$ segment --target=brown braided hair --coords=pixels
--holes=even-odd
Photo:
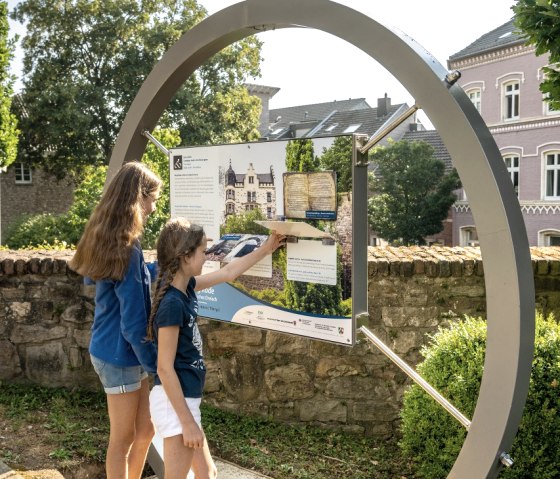
[[[184,218],[175,218],[168,221],[162,229],[157,241],[157,247],[158,273],[151,312],[148,322],[148,328],[147,335],[150,340],[154,340],[154,320],[161,301],[166,292],[173,281],[175,275],[179,269],[181,257],[185,256],[189,256],[200,246],[205,235],[203,228],[198,225],[192,224]]]

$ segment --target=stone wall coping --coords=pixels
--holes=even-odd
[[[483,275],[483,266],[481,252],[479,247],[452,247],[430,246],[392,247],[368,247],[369,275],[389,275],[410,276],[414,274],[424,274],[428,276],[458,276]],[[0,275],[6,276],[28,274],[73,274],[66,264],[74,254],[74,250],[0,250]],[[560,274],[560,247],[530,247],[533,267],[536,274]],[[155,259],[155,252],[147,249],[144,253],[147,261]]]

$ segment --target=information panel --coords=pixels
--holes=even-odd
[[[263,259],[234,282],[220,285],[198,292],[199,315],[210,318],[348,345],[354,344],[355,333],[352,305],[352,182],[342,183],[339,178],[352,178],[352,158],[350,154],[335,163],[349,169],[343,173],[328,169],[334,155],[352,151],[353,136],[316,139],[300,139],[212,146],[176,148],[170,151],[170,200],[172,217],[180,216],[204,227],[207,237],[211,238],[203,273],[216,270],[259,247],[273,230],[287,236],[286,247]]]

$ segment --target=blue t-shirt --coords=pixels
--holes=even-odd
[[[198,305],[195,289],[196,280],[192,277],[188,284],[186,294],[172,286],[169,287],[159,305],[154,321],[154,333],[157,341],[159,327],[179,326],[179,333],[176,356],[174,362],[174,367],[180,382],[184,397],[197,398],[202,397],[205,379],[206,370],[203,358],[202,339],[197,325]],[[159,377],[156,373],[155,385],[162,384]]]
[[[96,281],[95,311],[89,350],[92,355],[111,364],[122,367],[126,367],[142,365],[145,370],[151,373],[156,373],[156,352],[155,345],[147,339],[147,322],[150,312],[151,302],[150,293],[151,275],[144,259],[140,244],[136,243],[132,248],[128,268],[122,280],[117,281],[108,279]]]

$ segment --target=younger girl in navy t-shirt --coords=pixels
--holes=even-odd
[[[273,232],[263,245],[249,254],[229,263],[219,270],[201,276],[208,241],[201,226],[191,224],[181,217],[168,222],[161,231],[157,246],[159,273],[148,328],[148,335],[156,340],[158,353],[155,385],[150,394],[150,411],[155,428],[164,441],[165,479],[185,478],[191,466],[198,479],[215,478],[217,473],[201,426],[200,415],[200,404],[206,373],[202,351],[202,342],[197,323],[198,305],[195,291],[202,290],[223,282],[232,281],[282,244],[284,237]]]

